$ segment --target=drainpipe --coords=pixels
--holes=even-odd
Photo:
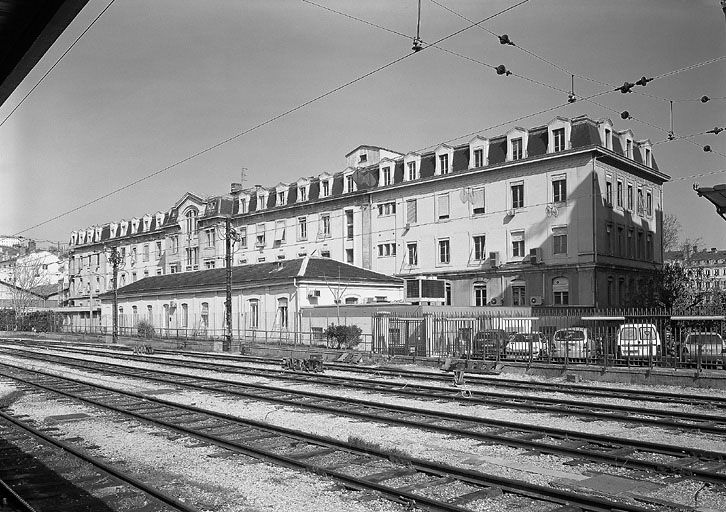
[[[295,292],[295,304],[294,327],[294,343],[297,344],[298,342],[298,331],[300,330],[299,315],[300,310],[299,305],[299,285],[297,282],[297,276],[293,276],[293,281]]]
[[[597,174],[596,173],[595,162],[597,158],[595,155],[592,160],[592,197],[591,202],[593,210],[593,228],[592,232],[593,238],[593,306],[598,307],[598,296],[597,273],[597,220],[596,193]]]

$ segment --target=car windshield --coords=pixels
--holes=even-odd
[[[631,326],[629,327],[623,327],[620,335],[621,339],[626,340],[637,340],[638,338],[637,330],[635,327]]]
[[[714,333],[703,333],[701,334],[693,334],[689,335],[688,340],[689,343],[708,344],[718,344],[723,343],[719,335]]]
[[[584,340],[585,336],[583,331],[575,330],[563,330],[555,332],[554,340],[565,341]]]
[[[656,339],[656,335],[655,330],[653,327],[642,327],[641,326],[640,331],[641,340],[647,340],[652,341]]]

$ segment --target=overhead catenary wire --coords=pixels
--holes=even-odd
[[[20,107],[25,101],[65,57],[105,13],[116,0],[111,0],[106,6],[93,20],[86,28],[61,55],[54,63],[41,77],[25,95],[21,99],[4,119],[0,123],[1,128],[8,120]]]
[[[91,205],[163,173],[222,146],[258,129],[278,120],[324,98],[365,79],[406,59],[417,53],[415,50],[410,52],[332,89],[253,126],[175,162],[94,199],[58,214],[51,218],[16,232],[15,236],[47,224]],[[482,23],[491,19],[529,1],[530,0],[522,0],[489,16],[476,23]],[[443,37],[431,44],[434,45],[460,34],[477,25],[473,23],[471,26],[460,29],[455,32]],[[425,46],[424,50],[430,46]]]

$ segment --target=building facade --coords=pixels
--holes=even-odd
[[[628,304],[649,273],[663,264],[661,237],[664,183],[670,178],[658,170],[649,140],[636,140],[631,130],[616,131],[610,119],[555,118],[548,125],[527,129],[516,127],[495,138],[475,137],[466,144],[440,146],[431,151],[403,153],[372,146],[361,146],[346,155],[347,166],[343,171],[302,178],[290,183],[248,188],[232,183],[231,194],[206,200],[189,194],[165,215],[159,229],[138,229],[113,237],[108,225],[81,231],[71,237],[73,254],[94,260],[88,249],[100,251],[104,244],[121,243],[138,251],[161,243],[162,256],[151,260],[148,275],[216,268],[224,264],[225,220],[231,218],[234,240],[231,263],[235,266],[286,260],[312,255],[328,258],[410,281],[409,291],[437,282],[434,300],[455,306],[512,306],[551,305],[622,306]],[[409,293],[409,301],[420,302],[422,297]]]
[[[665,252],[665,263],[681,266],[685,269],[690,280],[690,285],[693,292],[698,293],[726,290],[726,251],[713,248],[699,250],[697,246],[687,246],[682,250]]]

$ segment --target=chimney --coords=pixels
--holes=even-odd
[[[243,188],[243,184],[241,183],[232,183],[231,186],[231,193],[233,193],[241,191]]]

